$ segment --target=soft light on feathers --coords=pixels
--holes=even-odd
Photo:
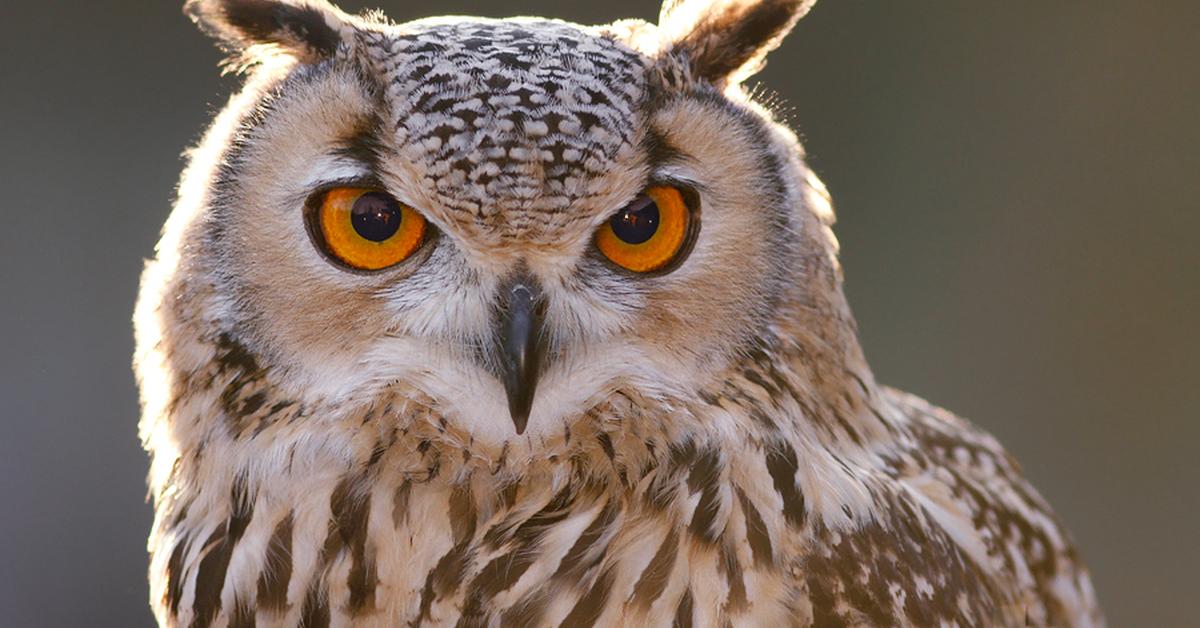
[[[829,200],[795,137],[739,86],[811,6],[811,1],[696,0],[668,1],[658,26],[631,19],[596,28],[543,19],[439,18],[395,25],[376,15],[350,16],[318,0],[189,0],[186,10],[250,75],[190,155],[176,206],[145,274],[135,317],[143,442],[152,455],[151,605],[162,625],[917,625],[1102,625],[1088,574],[1064,530],[995,439],[941,409],[876,383],[862,355],[842,288]],[[316,192],[338,185],[374,189],[419,212],[429,224],[422,245],[394,265],[368,272],[333,263],[306,223],[304,207]],[[697,230],[685,260],[661,273],[634,273],[611,262],[595,245],[596,230],[652,185],[694,192]],[[513,389],[537,383],[523,434],[510,415]],[[524,370],[512,377],[517,344]]]

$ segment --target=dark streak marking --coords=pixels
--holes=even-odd
[[[600,574],[592,588],[579,600],[561,624],[562,628],[589,627],[594,626],[602,613],[610,593],[615,575],[614,569],[610,568]]]
[[[695,455],[687,480],[689,490],[694,493],[702,487],[711,485],[719,480],[720,470],[720,457],[717,449],[710,447],[706,447]]]
[[[469,543],[465,541],[450,550],[439,562],[435,569],[430,573],[426,588],[440,595],[446,595],[453,592],[457,587],[463,576],[473,554],[469,547]],[[430,607],[423,595],[422,604],[422,614],[427,614]],[[433,598],[427,600],[430,604]]]
[[[633,602],[644,609],[650,607],[657,598],[661,595],[665,588],[677,557],[679,548],[679,539],[677,530],[672,529],[668,534],[655,555],[646,566],[634,588]]]
[[[292,554],[293,514],[289,512],[276,526],[268,543],[264,560],[264,567],[259,579],[257,602],[260,607],[277,612],[284,612],[287,608],[287,592],[293,569]]]
[[[475,625],[486,625],[483,615],[484,604],[498,594],[508,589],[516,583],[538,557],[538,553],[531,548],[519,546],[513,550],[493,560],[484,567],[471,583],[458,625],[463,628]]]
[[[643,498],[647,506],[655,510],[660,511],[668,509],[677,496],[680,487],[674,475],[667,469],[659,466],[655,471],[655,476],[649,487],[643,494]]]
[[[506,610],[501,617],[500,626],[509,627],[507,626],[519,627],[540,625],[548,599],[544,591],[535,589]]]
[[[409,502],[411,491],[411,482],[405,479],[396,489],[393,496],[393,503],[392,516],[394,526],[398,528],[408,520]]]
[[[555,574],[555,578],[568,578],[577,579],[603,557],[603,553],[598,554],[590,561],[585,562],[584,558],[588,553],[599,541],[615,520],[619,512],[613,502],[609,502],[563,557]]]
[[[767,527],[759,512],[742,489],[738,488],[737,493],[745,518],[747,541],[751,548],[756,564],[769,566],[772,562],[772,544]]]
[[[251,353],[243,345],[227,334],[222,334],[217,341],[217,354],[215,358],[218,373],[223,375],[232,373],[233,376],[221,391],[220,400],[222,409],[235,437],[245,426],[243,421],[263,406],[266,401],[266,394],[260,391],[242,400],[243,390],[263,379],[264,373]]]
[[[732,544],[726,543],[721,550],[722,560],[718,566],[726,578],[729,588],[727,603],[725,609],[727,613],[740,611],[748,606],[748,599],[742,570],[738,560],[735,548]]]
[[[303,628],[328,628],[330,624],[330,611],[326,594],[322,589],[319,581],[314,581],[307,592],[299,624]]]
[[[473,501],[471,488],[469,483],[463,483],[453,488],[449,500],[449,516],[453,537],[456,542],[462,542],[474,534],[476,526],[476,514]]]
[[[256,615],[254,609],[249,606],[245,600],[235,599],[234,606],[234,611],[228,624],[229,628],[256,628]]]
[[[256,360],[247,348],[228,334],[221,334],[217,341],[219,354],[215,357],[219,372],[226,373],[230,371],[251,374],[258,374],[261,370]]]
[[[607,433],[602,432],[597,435],[597,439],[601,447],[605,454],[609,459],[611,461],[615,459],[615,450],[611,439]]]
[[[856,444],[860,446],[863,444],[863,440],[860,434],[850,422],[840,411],[835,410],[835,418],[842,429]]]
[[[266,393],[260,390],[243,401],[239,413],[242,416],[247,416],[254,413],[266,403]]]
[[[182,596],[182,591],[184,584],[183,573],[183,558],[187,551],[190,543],[188,536],[182,536],[177,541],[168,561],[167,568],[167,585],[164,597],[165,602],[173,616],[177,616],[179,606]]]
[[[568,517],[572,512],[571,507],[575,500],[575,488],[569,485],[562,490],[544,507],[519,526],[513,534],[514,540],[520,544],[529,544],[535,542],[550,528]]]
[[[388,450],[388,446],[381,441],[374,447],[370,456],[365,466],[368,468],[373,467],[378,464],[382,457]]]
[[[685,590],[679,603],[673,623],[673,628],[690,628],[693,624],[693,597],[690,587]]]
[[[780,390],[771,383],[766,381],[758,372],[747,368],[742,371],[743,376],[750,382],[762,388],[767,394],[769,399],[777,399],[780,394]]]
[[[519,482],[511,482],[500,491],[500,501],[502,506],[507,509],[511,509],[515,504],[519,486]]]
[[[527,536],[535,533],[539,533],[551,525],[560,521],[570,514],[569,507],[574,500],[573,493],[575,487],[567,485],[552,497],[550,501],[540,510],[523,522],[514,515],[510,515],[496,524],[486,532],[483,538],[483,543],[492,549],[497,548],[506,541],[515,536]]]
[[[700,490],[701,496],[693,514],[690,526],[691,533],[702,541],[710,543],[715,542],[723,530],[716,529],[715,522],[720,509],[720,479],[721,469],[719,453],[714,448],[707,448],[701,451],[692,467],[687,480],[689,488],[692,492]]]
[[[349,591],[349,609],[353,616],[372,610],[375,603],[375,591],[377,584],[377,573],[373,557],[366,554],[367,527],[370,508],[370,493],[359,495],[358,478],[345,478],[335,489],[331,497],[332,524],[340,538],[339,548],[350,548],[351,562],[347,583]],[[324,554],[326,564],[335,558],[336,552]],[[327,541],[327,547],[332,549]]]
[[[704,488],[699,501],[694,511],[689,530],[697,538],[708,543],[714,543],[718,538],[722,530],[716,529],[715,523],[720,508],[719,487],[716,483],[708,485]]]
[[[796,475],[798,465],[795,451],[789,443],[780,443],[782,451],[771,449],[766,453],[766,466],[773,480],[775,489],[783,501],[783,513],[788,522],[797,527],[803,527],[806,516],[805,498],[796,485]]]
[[[220,590],[223,586],[231,549],[227,542],[226,523],[222,523],[212,533],[204,545],[209,548],[201,562],[195,585],[194,617],[191,626],[197,628],[209,626],[220,608]]]
[[[233,509],[228,520],[216,528],[205,544],[207,551],[200,563],[195,582],[195,597],[193,605],[194,616],[191,625],[195,628],[203,628],[210,625],[221,609],[220,595],[226,578],[228,567],[234,548],[244,533],[253,516],[253,507],[248,496],[244,478],[238,477],[233,483],[230,499]]]
[[[473,555],[471,544],[476,528],[476,517],[469,484],[462,484],[452,490],[449,500],[449,513],[453,535],[456,543],[438,562],[434,569],[428,574],[421,594],[419,614],[411,625],[418,626],[428,617],[435,597],[453,592],[461,581]]]
[[[293,401],[281,401],[273,405],[268,411],[268,417],[278,413],[292,406],[297,402]]]

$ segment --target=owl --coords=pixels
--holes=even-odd
[[[1103,625],[1090,578],[1065,529],[996,440],[964,420],[876,381],[863,356],[843,291],[830,200],[795,136],[741,86],[811,6],[812,0],[667,0],[657,25],[632,19],[594,28],[550,19],[442,17],[397,24],[378,13],[350,15],[320,0],[189,0],[184,11],[223,46],[247,80],[192,151],[155,257],[145,268],[135,319],[142,440],[152,459],[149,482],[156,515],[149,541],[151,606],[164,626],[896,626]]]

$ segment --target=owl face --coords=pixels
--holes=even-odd
[[[198,154],[188,178],[198,190],[197,212],[183,224],[182,256],[213,288],[211,323],[239,339],[292,398],[351,411],[402,389],[474,439],[493,443],[560,430],[612,396],[632,392],[667,406],[714,382],[728,362],[768,333],[775,310],[805,280],[803,260],[833,255],[792,136],[745,98],[732,77],[757,62],[798,16],[790,12],[741,48],[714,41],[770,3],[721,3],[742,9],[710,18],[671,18],[679,3],[667,9],[662,27],[632,21],[599,28],[542,20],[435,19],[397,25],[342,14],[326,4],[216,1],[188,5],[201,25],[259,64],[244,93],[235,99]]]

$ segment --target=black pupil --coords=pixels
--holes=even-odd
[[[652,199],[646,196],[642,196],[612,218],[610,224],[615,235],[621,240],[630,244],[640,244],[649,240],[657,231],[660,219],[659,208]]]
[[[359,197],[354,203],[351,210],[351,221],[356,232],[364,239],[375,242],[382,242],[393,236],[400,228],[402,217],[402,211],[398,202],[386,194],[379,192],[369,192]]]

